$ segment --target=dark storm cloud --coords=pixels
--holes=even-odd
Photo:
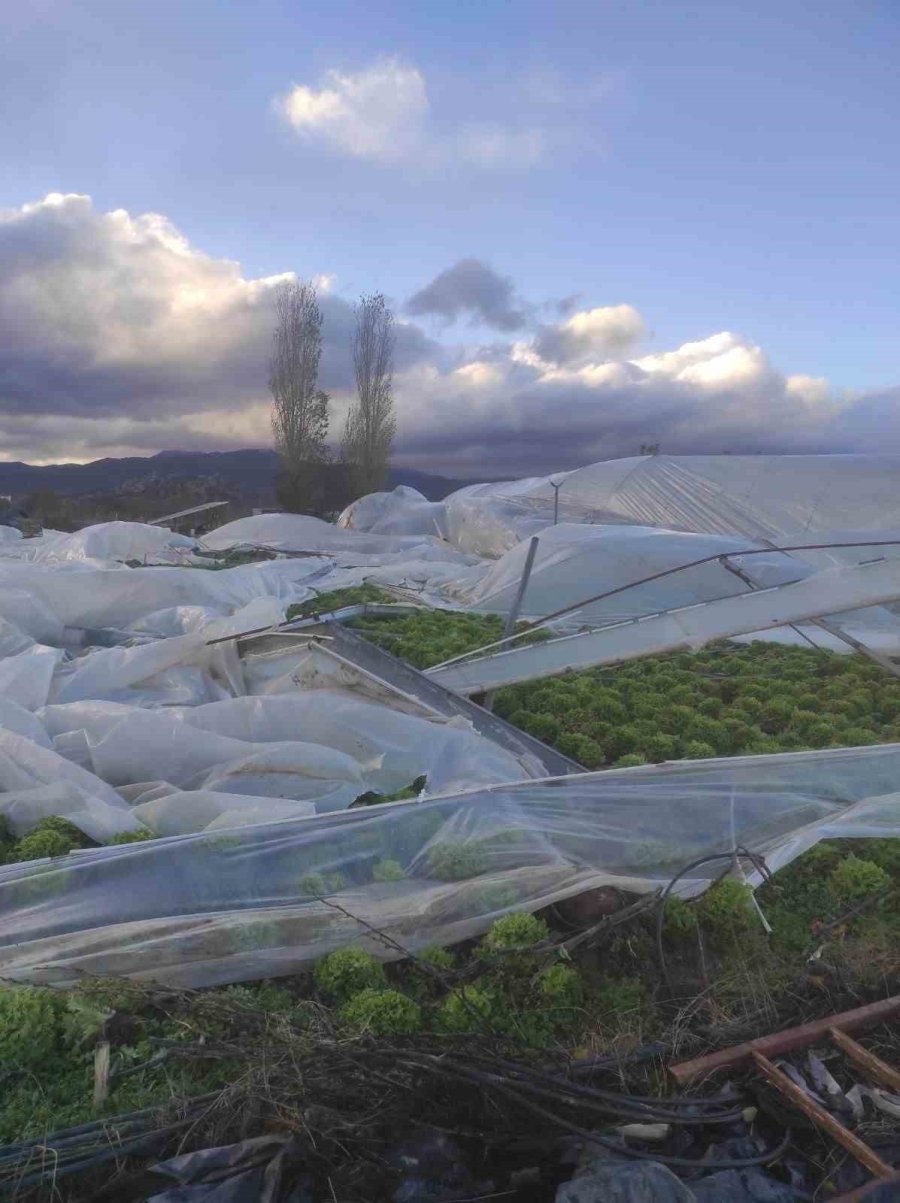
[[[472,258],[461,260],[438,275],[407,302],[406,310],[412,316],[438,316],[450,322],[465,317],[501,331],[510,332],[523,328],[527,319],[523,308],[517,307],[513,283],[510,279],[500,275],[482,261]]]
[[[585,309],[524,304],[510,283],[478,260],[462,260],[436,278],[409,302],[411,311],[492,326],[503,334],[476,347],[436,343],[411,321],[398,321],[395,382],[400,461],[461,476],[523,475],[565,469],[598,459],[635,454],[643,442],[658,443],[670,453],[781,451],[900,451],[900,389],[855,399],[836,397],[823,379],[784,375],[770,364],[761,348],[727,331],[651,355],[634,355],[643,327],[640,314],[627,304]],[[16,210],[0,211],[0,447],[6,457],[49,461],[182,449],[211,450],[272,444],[266,371],[273,324],[273,293],[284,276],[248,280],[236,263],[202,254],[162,215],[96,211],[87,197],[54,196]],[[332,437],[338,434],[353,386],[351,351],[353,305],[322,287],[320,297],[324,318],[320,384],[334,395]],[[502,337],[528,323],[533,336]],[[538,312],[557,321],[536,326]]]

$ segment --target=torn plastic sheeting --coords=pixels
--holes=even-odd
[[[132,810],[133,818],[160,836],[170,836],[259,823],[268,823],[316,815],[318,802],[329,795],[321,795],[311,800],[299,801],[295,799],[284,801],[253,795],[202,789],[184,791],[160,786],[143,800],[138,800]],[[356,796],[356,790],[343,785],[331,787],[330,794],[341,793],[340,801],[344,806]],[[327,787],[327,783],[320,783],[320,788]]]
[[[304,798],[312,796],[303,779],[294,781],[295,794],[286,796],[288,769],[305,777],[355,783],[356,789],[347,801],[370,789],[392,794],[425,775],[432,791],[506,780],[523,772],[516,757],[475,732],[465,720],[427,719],[379,706],[334,689],[231,699],[195,707],[148,710],[107,703],[84,702],[48,707],[42,715],[58,749],[74,747],[80,759],[81,734],[95,774],[114,786],[149,780],[162,769],[173,786],[212,789],[212,780],[244,781],[238,792]],[[292,765],[276,763],[276,746],[295,758]],[[245,786],[251,775],[258,784],[267,777],[269,786],[252,790]],[[266,754],[274,758],[266,769]]]
[[[35,711],[47,702],[54,674],[64,655],[63,650],[35,644],[26,650],[0,661],[0,695],[29,711]]]
[[[348,506],[338,518],[338,526],[348,530],[359,530],[376,534],[399,535],[432,535],[446,539],[445,510],[441,502],[431,502],[420,492],[408,486],[397,486],[393,491],[368,494]]]
[[[0,695],[0,729],[7,730],[24,737],[41,746],[49,748],[51,744],[50,738],[39,716],[7,697]]]
[[[63,638],[63,625],[58,617],[44,600],[35,596],[26,589],[9,587],[0,589],[0,616],[12,625],[37,642],[57,646]]]
[[[273,758],[269,773],[282,780],[283,789],[291,788],[301,792],[274,796],[308,796],[302,778],[329,779],[354,782],[362,793],[361,764],[345,754],[309,741],[288,740],[278,741],[271,733],[265,742],[236,739],[210,730],[198,737],[197,726],[185,721],[185,712],[136,710],[111,728],[90,750],[95,773],[111,785],[126,784],[149,779],[162,765],[167,780],[177,785],[189,785],[191,781],[205,781],[207,773],[241,773],[240,764],[266,753]],[[276,752],[288,758],[276,765]],[[268,790],[245,790],[241,792],[268,794]],[[252,774],[257,777],[266,770],[261,767]]]
[[[888,560],[828,569],[794,583],[689,606],[540,643],[523,646],[437,666],[427,674],[447,688],[470,694],[529,680],[609,663],[615,663],[681,648],[697,649],[712,641],[870,605],[877,605],[900,597],[900,560]]]
[[[381,556],[388,554],[405,552],[434,545],[438,541],[426,535],[415,532],[412,536],[369,534],[345,529],[309,515],[279,513],[258,515],[237,520],[218,528],[204,536],[201,542],[203,547],[209,550],[223,550],[239,546],[263,547],[290,552],[334,553],[351,552]]]
[[[172,532],[162,527],[137,522],[113,521],[89,526],[72,534],[59,534],[34,549],[33,562],[150,560],[168,562],[183,560],[196,546],[196,540]]]
[[[745,845],[777,869],[823,838],[900,836],[900,745],[670,764],[499,786],[413,803],[387,804],[323,816],[85,852],[51,864],[0,867],[0,977],[68,985],[82,973],[124,975],[175,985],[202,986],[292,973],[338,946],[360,942],[378,956],[388,955],[381,942],[365,933],[353,915],[411,949],[475,937],[507,909],[535,909],[606,883],[639,892],[653,891],[698,857]],[[700,892],[721,870],[714,864],[679,882],[679,894]],[[386,884],[374,880],[376,864],[385,859],[399,864],[406,877]],[[325,886],[344,910],[340,911],[315,896]]]
[[[552,748],[540,742],[459,694],[448,691],[408,663],[398,659],[337,622],[326,622],[305,629],[327,637],[329,649],[343,661],[348,661],[379,683],[382,694],[388,689],[397,691],[391,704],[395,709],[404,709],[397,699],[413,699],[419,708],[425,707],[429,713],[462,717],[480,734],[513,755],[522,767],[522,777],[535,778],[585,772],[584,768]],[[298,640],[300,632],[280,631],[240,641],[245,667],[256,658],[253,649],[272,654]]]
[[[126,700],[116,696],[144,682],[150,684],[161,674],[178,670],[184,679],[184,669],[189,670],[188,678],[195,683],[194,688],[188,687],[190,696],[182,699],[163,698],[168,705],[175,701],[207,702],[216,691],[208,682],[197,679],[196,670],[209,663],[214,654],[207,646],[210,641],[224,638],[263,626],[273,625],[283,618],[283,604],[271,598],[257,598],[227,617],[217,619],[205,627],[189,634],[142,644],[135,647],[118,647],[95,650],[61,667],[53,680],[49,701],[59,703],[88,699]]]
[[[182,567],[127,568],[123,566],[94,568],[70,562],[51,566],[0,561],[0,589],[13,588],[27,593],[54,614],[65,628],[124,628],[159,610],[185,605],[206,607],[221,615],[229,615],[255,599],[270,597],[286,603],[305,600],[311,593],[307,584],[331,569],[330,561],[318,557],[244,565],[218,571]]]
[[[733,556],[760,589],[810,576],[813,569],[800,560],[778,552],[751,556],[740,562],[739,553],[757,545],[741,537],[691,534],[654,528],[561,524],[541,534],[534,566],[523,601],[523,614],[540,617],[598,591],[597,581],[608,591],[635,583],[634,587],[576,611],[568,617],[574,622],[614,622],[748,591],[746,582],[715,560],[654,581],[641,582],[643,578],[709,556]],[[452,596],[475,610],[508,613],[521,579],[528,544],[519,544],[490,567],[475,585],[451,587]]]

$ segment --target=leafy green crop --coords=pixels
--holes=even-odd
[[[368,1031],[375,1035],[406,1034],[419,1030],[422,1022],[421,1009],[416,1002],[396,990],[367,988],[356,994],[345,1003],[340,1012],[341,1019],[352,1030],[357,1032]]]
[[[397,600],[392,595],[374,585],[365,584],[319,594],[301,603],[290,606],[287,612],[287,621],[312,617],[332,612],[345,607],[370,603],[390,604]]]
[[[381,990],[387,986],[383,966],[369,954],[360,949],[352,948],[337,949],[315,965],[315,980],[320,989],[338,1001],[345,1001],[365,989]]]

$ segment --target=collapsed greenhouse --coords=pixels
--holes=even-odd
[[[6,982],[66,989],[99,976],[179,990],[291,977],[349,945],[385,961],[478,939],[506,914],[538,912],[612,892],[620,898],[700,897],[726,871],[753,890],[824,840],[893,841],[900,832],[900,640],[900,459],[888,456],[648,457],[604,462],[554,477],[471,486],[435,503],[406,488],[359,499],[333,524],[300,515],[267,514],[241,519],[194,540],[154,526],[118,522],[34,538],[0,527],[0,812],[5,863],[0,869],[0,975]],[[798,686],[800,725],[762,687],[729,718],[728,665],[759,648],[808,658],[815,680]],[[824,722],[828,679],[852,662],[880,694],[877,719],[862,730],[844,684],[834,691],[843,726]],[[696,705],[672,674],[696,671],[712,646],[708,706]],[[669,681],[670,698],[653,709],[647,677],[621,675],[652,662]],[[544,707],[529,701],[537,690],[579,680]],[[631,681],[624,711],[609,681]],[[575,698],[591,720],[565,722]],[[680,708],[687,735],[661,714]]]
[[[2,576],[3,815],[17,838],[48,816],[66,817],[95,842],[144,830],[171,842],[83,852],[51,867],[29,863],[3,869],[3,976],[59,975],[64,966],[170,973],[177,979],[234,980],[278,972],[322,946],[300,917],[318,904],[298,894],[299,873],[278,863],[340,872],[363,858],[354,841],[373,825],[399,834],[363,838],[421,868],[442,838],[482,840],[505,827],[529,833],[519,864],[508,852],[500,876],[526,872],[530,908],[602,880],[623,878],[645,890],[666,875],[663,864],[636,875],[625,851],[634,827],[589,849],[578,833],[623,810],[656,840],[704,780],[713,787],[682,859],[723,850],[723,837],[762,851],[816,839],[813,820],[882,835],[899,819],[891,775],[899,750],[884,748],[612,771],[596,777],[546,782],[580,767],[447,697],[444,681],[471,693],[506,681],[491,667],[518,656],[517,680],[755,632],[875,655],[889,672],[900,653],[900,502],[892,457],[655,457],[598,464],[560,478],[558,524],[549,479],[471,487],[434,504],[406,489],[357,501],[334,526],[301,516],[265,515],[220,527],[201,544],[159,528],[120,523],[26,540],[7,527]],[[385,586],[401,604],[506,614],[521,578],[527,538],[539,541],[520,614],[533,620],[561,611],[556,638],[460,659],[418,680],[384,654],[374,666],[320,625],[265,640],[237,635],[282,628],[289,605],[362,583]],[[496,916],[415,870],[402,890],[370,884],[374,912],[422,913],[414,943],[431,943],[445,911],[473,931]],[[415,806],[398,802],[391,811],[338,814],[367,792],[389,795],[426,779]],[[200,571],[243,549],[247,562],[215,572]],[[197,956],[178,950],[206,933],[211,947]],[[223,955],[230,929],[240,930],[241,949]],[[122,882],[128,879],[132,914],[122,913]],[[232,880],[226,848],[243,868]],[[554,798],[554,824],[541,817]],[[255,943],[243,928],[258,922]]]

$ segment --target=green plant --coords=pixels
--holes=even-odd
[[[513,912],[496,920],[484,938],[483,947],[489,952],[529,948],[548,939],[551,932],[544,920],[526,912]]]
[[[637,767],[648,763],[647,759],[642,755],[637,753],[629,753],[618,758],[615,763],[615,768]]]
[[[441,971],[451,972],[456,966],[456,956],[451,950],[439,945],[430,945],[420,950],[416,955],[417,959]]]
[[[316,983],[321,990],[339,1002],[344,1002],[361,991],[368,989],[381,990],[387,986],[383,966],[369,954],[358,948],[345,948],[333,951],[315,965],[314,976]]]
[[[683,758],[691,760],[713,758],[717,756],[716,748],[705,741],[693,739],[695,740],[689,740],[683,745],[682,752]]]
[[[682,939],[693,934],[696,930],[698,925],[697,915],[695,909],[682,899],[674,895],[670,895],[666,900],[664,908],[664,931],[666,935],[676,939]]]
[[[638,978],[625,977],[618,979],[607,979],[596,993],[596,1004],[600,1015],[614,1015],[618,1017],[639,1011],[644,1003],[645,995],[645,987]]]
[[[94,843],[87,838],[81,830],[69,821],[59,817],[51,816],[40,821],[32,832],[21,838],[10,853],[10,863],[15,863],[65,855],[75,849],[89,847]]]
[[[352,996],[341,1008],[340,1018],[348,1027],[357,1032],[367,1031],[375,1035],[406,1034],[420,1030],[422,1023],[421,1009],[415,1001],[395,990],[367,988]]]
[[[859,902],[872,895],[882,893],[891,886],[891,877],[885,870],[871,860],[860,859],[855,854],[851,853],[834,868],[830,876],[830,883],[837,897],[843,902],[850,903]]]
[[[318,897],[323,897],[342,891],[346,886],[346,881],[343,875],[337,871],[329,873],[311,872],[304,875],[298,882],[298,888],[301,893]]]
[[[0,989],[0,1066],[24,1068],[45,1066],[58,1058],[61,1048],[62,1029],[61,1020],[65,999],[51,990],[23,986]]]
[[[704,929],[709,931],[713,938],[724,942],[738,935],[755,931],[759,928],[759,919],[752,900],[752,890],[750,886],[732,877],[725,877],[705,892],[697,907],[697,917]]]
[[[287,612],[287,620],[291,621],[333,612],[341,608],[369,603],[390,603],[396,600],[392,595],[374,585],[364,584],[319,594],[301,603],[290,606]]]
[[[465,880],[479,875],[484,872],[487,866],[487,861],[484,851],[474,842],[459,842],[443,841],[433,845],[428,851],[427,864],[429,875],[440,880],[451,881]]]
[[[152,840],[158,838],[155,833],[146,828],[134,831],[119,833],[108,841],[109,845],[123,845],[136,842],[140,842]]]
[[[543,1004],[557,1012],[560,1019],[569,1020],[572,1013],[580,1004],[583,996],[583,983],[579,972],[573,967],[559,963],[548,968],[538,977],[538,991]]]
[[[381,859],[374,864],[372,872],[373,880],[380,883],[394,882],[402,880],[407,876],[402,866],[398,861],[390,859]]]
[[[496,1005],[496,996],[490,989],[476,985],[467,985],[456,990],[445,998],[438,1008],[437,1015],[438,1025],[447,1032],[460,1033],[480,1032],[490,1028],[492,1016]]]

